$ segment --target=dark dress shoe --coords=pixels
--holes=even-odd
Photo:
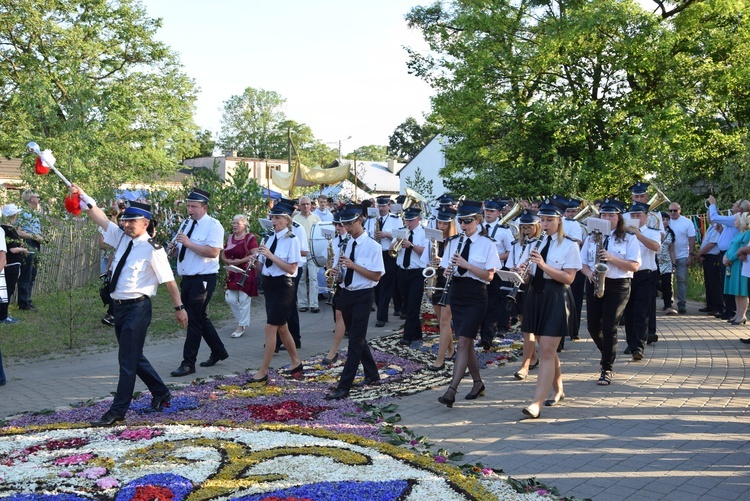
[[[26,311],[36,311],[36,310],[35,306],[30,304],[30,305],[19,306],[19,310]]]
[[[321,310],[317,307],[314,307],[310,309],[311,313],[319,313],[320,311]]]
[[[740,341],[741,342],[745,344],[750,344],[750,338],[741,338]]]
[[[394,311],[394,316],[400,317],[402,315],[401,311],[397,310]]]
[[[658,341],[658,335],[652,335],[654,336],[649,336],[647,339],[647,344],[649,345]]]
[[[643,354],[641,351],[637,350],[635,351],[633,351],[632,354],[633,360],[638,361],[642,360],[643,358]]]
[[[445,367],[445,363],[444,363],[439,366],[437,366],[431,365],[427,366],[427,370],[431,371],[436,372],[443,370]]]
[[[352,385],[355,387],[363,387],[371,385],[379,385],[381,381],[380,377],[378,376],[374,376],[376,377],[367,377],[365,378],[361,381]]]
[[[349,397],[349,391],[347,390],[337,388],[324,396],[324,400],[339,400]]]
[[[124,421],[125,417],[121,415],[117,415],[109,411],[107,411],[100,419],[89,422],[91,426],[110,426],[119,421]]]
[[[411,343],[411,341],[401,338],[398,342],[399,345],[405,346],[409,346]]]
[[[407,318],[406,314],[402,313],[399,317],[400,319],[405,320]]]
[[[489,351],[491,347],[491,343],[487,341],[483,340],[480,340],[476,345],[476,347],[482,348],[485,351]]]
[[[539,365],[539,360],[538,358],[537,362],[529,366],[529,370],[531,370],[536,369]]]
[[[167,392],[166,394],[159,396],[152,396],[150,408],[147,412],[159,412],[166,407],[170,407],[170,403],[172,396],[170,392]]]
[[[285,372],[286,375],[292,375],[303,372],[303,363],[300,363],[299,365]]]
[[[199,365],[202,367],[210,367],[214,366],[220,361],[222,361],[228,358],[229,356],[226,352],[223,356],[215,357],[212,353],[209,357],[205,362],[201,362]]]
[[[173,371],[169,374],[174,377],[179,377],[184,376],[195,373],[195,367],[183,364],[179,367],[179,368],[174,371]]]
[[[705,308],[700,308],[698,311],[702,313],[711,313],[714,311],[713,309],[708,307],[703,307]]]
[[[386,324],[386,322],[384,321],[376,321],[375,326],[378,327],[384,327]]]
[[[301,312],[307,312],[308,310],[308,308],[307,307],[303,307],[298,310]]]
[[[332,359],[324,358],[322,359],[321,364],[324,365],[331,365],[337,362],[338,358],[338,353],[336,353]]]
[[[268,379],[268,374],[266,374],[266,375],[260,378],[252,378],[249,380],[248,381],[249,384],[258,383],[267,383]]]
[[[633,353],[633,350],[629,347],[628,347],[623,351],[623,355],[624,354],[628,355]]]

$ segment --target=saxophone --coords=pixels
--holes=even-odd
[[[453,263],[453,259],[459,256],[462,249],[465,237],[465,232],[461,232],[460,236],[456,250],[454,254],[451,259],[451,263],[446,271],[447,276],[445,286],[442,293],[441,297],[438,302],[438,305],[443,306],[447,306],[448,296],[449,292],[455,269],[455,267]]]
[[[608,271],[608,265],[600,259],[600,251],[603,250],[603,237],[601,232],[595,231],[593,234],[593,239],[595,246],[596,257],[595,261],[593,278],[594,288],[594,293],[597,298],[602,298],[605,291],[605,277]]]
[[[433,249],[431,266],[426,267],[422,272],[422,276],[424,277],[424,296],[429,302],[438,288],[436,287],[437,281],[437,270],[439,263],[438,248],[437,241],[432,242]]]
[[[329,295],[326,304],[333,305],[333,302],[336,291],[336,289],[343,278],[342,276],[343,268],[343,264],[340,258],[345,252],[350,237],[348,234],[345,238],[341,238],[338,246],[339,248],[339,263],[336,269],[337,273],[332,272],[335,270],[332,268],[333,260],[332,242],[329,242],[331,255],[331,266],[324,274],[327,280],[327,285],[329,289]]]

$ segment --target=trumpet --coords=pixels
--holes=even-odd
[[[461,232],[460,236],[456,250],[451,260],[451,264],[446,271],[447,276],[445,285],[443,289],[441,297],[438,302],[438,306],[447,306],[448,296],[454,273],[455,267],[453,263],[453,259],[459,256],[462,249],[465,238],[465,232]]]
[[[402,249],[403,245],[404,238],[398,238],[393,244],[389,250],[389,256],[393,258],[396,258],[400,250]]]
[[[513,303],[517,303],[517,297],[520,291],[520,287],[525,283],[529,273],[531,254],[534,251],[538,251],[540,247],[546,236],[546,232],[542,231],[540,235],[536,241],[534,248],[530,251],[525,262],[526,265],[523,269],[520,275],[521,279],[521,283],[516,283],[510,293],[506,297],[509,301]]]

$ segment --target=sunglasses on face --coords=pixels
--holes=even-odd
[[[679,212],[679,209],[669,209],[669,212]]]
[[[462,218],[458,220],[460,224],[470,224],[476,220],[473,218]]]

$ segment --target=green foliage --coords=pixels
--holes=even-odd
[[[400,162],[407,162],[419,153],[438,132],[438,127],[429,121],[421,126],[413,117],[408,117],[405,121],[398,125],[391,136],[389,136],[389,145],[387,149],[387,154],[395,158]]]
[[[0,28],[0,81],[4,85],[0,97],[0,153],[15,156],[24,151],[26,142],[34,139],[44,149],[52,149],[58,160],[58,168],[70,179],[88,187],[93,197],[125,181],[140,181],[151,176],[173,173],[178,160],[195,151],[195,127],[192,117],[196,91],[193,82],[182,73],[178,60],[168,47],[153,38],[161,21],[148,18],[143,7],[134,0],[91,0],[84,2],[69,0],[0,0],[3,22]],[[30,156],[24,164],[24,179],[46,195],[60,195],[59,181],[51,177],[33,177]]]
[[[423,176],[421,168],[417,167],[415,170],[413,177],[407,176],[405,179],[406,186],[414,190],[421,195],[427,200],[432,200],[436,197],[433,192],[433,180],[428,180]]]
[[[216,141],[213,138],[211,131],[207,130],[203,130],[196,134],[197,150],[190,158],[207,157],[212,156],[214,150],[217,145]]]
[[[448,166],[441,174],[452,191],[480,198],[503,193],[528,197],[556,192],[593,198],[614,194],[627,197],[626,187],[636,180],[651,179],[689,212],[697,210],[710,188],[736,198],[750,191],[750,180],[740,176],[738,167],[746,160],[750,117],[750,24],[748,0],[685,1],[668,7],[658,1],[659,16],[631,0],[565,1],[456,0],[413,8],[406,17],[410,27],[420,29],[430,49],[423,53],[409,49],[409,71],[430,83],[436,91],[433,111],[444,125],[442,132],[451,140],[446,151]]]
[[[367,145],[365,146],[361,146],[345,156],[344,159],[355,160],[353,159],[369,161],[384,161],[388,159],[387,147],[379,145]]]

